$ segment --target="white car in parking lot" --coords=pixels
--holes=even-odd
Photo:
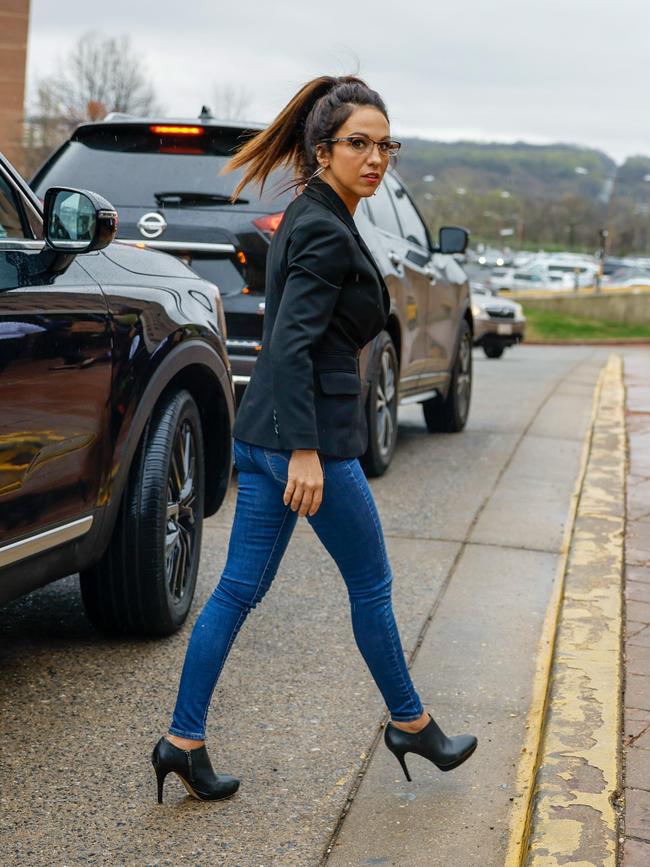
[[[493,269],[485,284],[491,292],[510,291],[542,290],[561,291],[571,291],[574,287],[574,282],[571,276],[565,273],[552,270],[545,264],[535,262],[520,269],[508,268]]]

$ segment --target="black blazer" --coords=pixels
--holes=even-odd
[[[317,449],[321,454],[345,458],[359,457],[367,448],[367,432],[358,359],[361,348],[385,328],[391,301],[384,280],[348,209],[331,186],[315,177],[288,207],[269,247],[266,269],[266,297],[262,347],[238,411],[233,433],[238,439],[265,447],[287,449]]]

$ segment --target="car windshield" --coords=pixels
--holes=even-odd
[[[587,271],[587,267],[583,265],[559,264],[549,264],[549,270],[558,272],[567,273],[573,273],[578,270],[580,273],[584,273]]]
[[[207,127],[186,127],[200,131],[196,133],[154,133],[155,126],[147,124],[99,124],[95,126],[80,128],[41,177],[37,176],[35,190],[40,196],[50,186],[70,186],[92,190],[107,197],[115,207],[160,207],[160,195],[172,194],[178,203],[219,207],[228,206],[228,199],[242,176],[241,169],[221,176],[219,172],[234,152],[246,140],[247,132],[241,128]],[[277,185],[285,180],[285,173],[276,173],[269,178],[262,199],[256,186],[244,189],[240,195],[240,204],[255,210],[271,207],[278,193]]]

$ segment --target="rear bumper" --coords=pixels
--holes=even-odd
[[[227,342],[228,353],[231,365],[232,377],[235,388],[236,401],[239,402],[247,385],[250,380],[257,358],[258,352],[252,353],[254,350],[243,345],[250,341],[234,340]],[[259,345],[256,340],[250,344]]]

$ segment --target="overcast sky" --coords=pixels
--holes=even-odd
[[[215,83],[241,85],[252,95],[246,118],[268,122],[307,79],[322,73],[338,75],[356,70],[382,96],[389,108],[392,134],[432,138],[575,143],[601,148],[619,161],[635,153],[650,154],[650,113],[648,109],[648,75],[650,64],[650,3],[646,0],[473,0],[366,0],[362,3],[351,0],[253,0],[229,2],[210,0],[160,0],[156,3],[120,0],[98,5],[79,0],[32,0],[28,80],[30,91],[38,78],[46,77],[89,27],[111,35],[129,34],[168,115],[195,116],[203,103],[209,104]]]

